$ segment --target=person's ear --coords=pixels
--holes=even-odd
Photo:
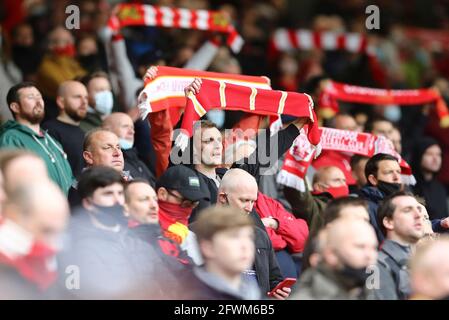
[[[377,178],[372,174],[371,173],[368,177],[368,179],[367,179],[370,184],[374,186],[377,186],[378,182]]]
[[[57,96],[56,99],[56,103],[60,111],[64,110],[64,97],[61,96]]]
[[[164,187],[160,187],[157,191],[157,196],[158,200],[165,201],[167,201],[168,195],[168,191]]]
[[[326,187],[325,189],[324,186],[320,183],[317,183],[313,184],[313,190],[316,192],[324,192],[326,191]]]
[[[16,102],[12,102],[10,105],[11,112],[14,114],[19,114],[20,112],[20,105]]]
[[[92,202],[87,198],[83,198],[85,199],[82,199],[82,205],[86,210],[91,211],[93,208]]]
[[[394,230],[394,226],[393,219],[387,218],[389,217],[384,217],[382,221],[383,225],[387,231],[390,231]]]
[[[325,249],[322,254],[323,258],[323,259],[325,262],[327,264],[332,267],[334,267],[338,266],[340,262],[336,254],[330,249]]]
[[[218,195],[217,200],[218,203],[223,205],[227,204],[228,200],[227,201],[227,196],[224,192],[220,192]]]
[[[213,248],[213,244],[212,241],[208,240],[204,240],[199,243],[201,253],[205,260],[207,260],[212,258],[215,256],[215,252]]]
[[[93,165],[93,160],[92,153],[89,151],[83,151],[83,157],[87,165]]]

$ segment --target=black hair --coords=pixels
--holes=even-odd
[[[397,158],[389,154],[381,153],[379,153],[370,158],[366,164],[365,171],[365,176],[368,181],[368,184],[370,184],[368,178],[371,174],[372,175],[377,178],[377,175],[379,167],[379,162],[387,160],[395,161],[398,162]]]
[[[11,87],[8,91],[6,99],[7,101],[7,105],[11,112],[15,120],[16,116],[12,110],[10,105],[15,102],[16,103],[20,104],[20,97],[19,92],[20,90],[25,88],[36,87],[36,85],[32,82],[26,81],[28,82],[22,82],[15,85]]]
[[[103,166],[95,166],[86,169],[80,174],[77,190],[80,197],[82,199],[92,196],[96,189],[105,187],[116,183],[123,184],[124,182],[121,174],[117,171],[109,167]]]

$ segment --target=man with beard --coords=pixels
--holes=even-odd
[[[368,201],[368,210],[370,217],[370,222],[374,228],[380,244],[383,241],[384,237],[377,219],[377,212],[380,202],[386,197],[403,189],[403,185],[401,181],[401,169],[397,160],[394,156],[387,154],[379,153],[369,159],[365,167],[365,176],[367,180],[367,185],[360,190],[360,197]]]
[[[55,119],[50,120],[44,123],[42,127],[48,130],[49,134],[61,143],[67,155],[73,174],[77,177],[84,166],[83,153],[84,132],[79,127],[81,120],[85,118],[87,112],[88,98],[87,89],[81,82],[75,81],[66,81],[59,86],[56,101],[60,111],[59,116]]]
[[[41,129],[40,124],[44,117],[44,102],[41,94],[33,83],[26,82],[15,85],[11,88],[7,95],[7,104],[15,120],[8,120],[0,129],[0,147],[4,147],[26,149],[34,152],[42,158],[46,164],[50,178],[57,183],[63,192],[67,193],[73,181],[73,177],[69,162],[67,160],[67,156],[62,147],[58,142],[47,133]]]
[[[377,241],[373,228],[366,222],[360,219],[346,217],[335,220],[326,230],[326,235],[320,255],[321,259],[316,266],[308,269],[302,275],[297,286],[298,290],[291,297],[292,299],[307,300],[313,299],[332,300],[366,299],[367,293],[365,287],[365,283],[370,273],[367,272],[367,267],[375,265],[377,257]]]
[[[381,300],[390,300],[407,299],[410,294],[410,289],[408,263],[414,246],[425,235],[424,220],[424,213],[415,197],[411,194],[406,192],[398,192],[386,198],[382,203],[378,211],[378,221],[386,240],[382,243],[377,263],[379,278],[378,285],[372,289],[373,298]]]

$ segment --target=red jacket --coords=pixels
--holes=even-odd
[[[282,204],[275,200],[259,192],[258,194],[258,198],[255,204],[255,210],[261,218],[272,217],[278,221],[278,229],[266,228],[268,234],[273,246],[274,250],[281,250],[287,248],[292,253],[296,253],[303,252],[305,244],[309,234],[308,226],[305,220],[296,218],[282,206]]]

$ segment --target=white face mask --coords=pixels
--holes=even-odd
[[[206,116],[210,121],[214,123],[217,127],[222,128],[224,124],[225,120],[225,112],[222,110],[215,109],[210,111],[209,111]]]
[[[97,111],[103,115],[110,115],[112,111],[113,105],[113,95],[111,91],[105,90],[106,91],[101,91],[95,94],[94,98],[95,100],[95,108]]]
[[[392,122],[396,122],[400,120],[401,118],[401,110],[399,106],[395,105],[387,105],[384,109],[384,117],[388,119],[388,120]]]
[[[121,149],[126,150],[128,150],[132,148],[133,146],[133,141],[128,140],[121,138],[120,137],[119,142]]]

